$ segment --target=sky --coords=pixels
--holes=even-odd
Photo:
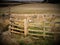
[[[0,2],[3,1],[36,1],[43,2],[47,2],[47,0],[0,0]],[[48,0],[49,3],[60,3],[60,1],[58,0]]]

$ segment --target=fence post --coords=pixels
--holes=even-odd
[[[45,39],[45,18],[43,14],[43,20],[44,18],[43,24],[44,28],[43,29],[43,36]]]
[[[26,19],[24,19],[24,36],[26,37],[28,33],[28,20]]]

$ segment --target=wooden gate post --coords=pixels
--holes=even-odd
[[[28,33],[28,20],[26,19],[24,19],[24,36],[26,37]]]
[[[43,22],[43,27],[44,25],[43,31],[43,35],[44,39],[46,35],[45,34],[45,17],[43,16],[44,21]]]

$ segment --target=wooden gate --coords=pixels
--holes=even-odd
[[[41,36],[46,37],[47,36],[48,37],[52,37],[54,34],[55,33],[52,28],[53,27],[55,26],[55,17],[56,19],[55,15],[41,14],[12,14],[10,20],[10,24],[9,29],[12,33],[23,34],[25,36],[29,35],[34,36],[39,36],[37,37]],[[59,31],[58,33],[60,33]],[[56,31],[56,33],[57,33],[57,32]]]

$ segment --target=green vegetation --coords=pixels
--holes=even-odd
[[[29,31],[29,33],[41,34],[43,34],[43,32],[39,32]]]
[[[29,27],[29,29],[34,30],[43,30],[43,27],[39,28],[41,27]]]
[[[45,27],[45,31],[50,31],[52,29],[49,27]]]
[[[28,37],[23,38],[19,42],[20,45],[54,45],[54,41],[53,40],[51,40],[51,38],[47,39],[47,38],[37,40],[30,38],[33,36],[29,37],[29,38]],[[27,38],[28,38],[28,39]]]
[[[53,33],[46,33],[46,35],[53,35]]]
[[[19,44],[22,45],[33,45],[33,43],[29,43],[22,40],[21,40]]]

